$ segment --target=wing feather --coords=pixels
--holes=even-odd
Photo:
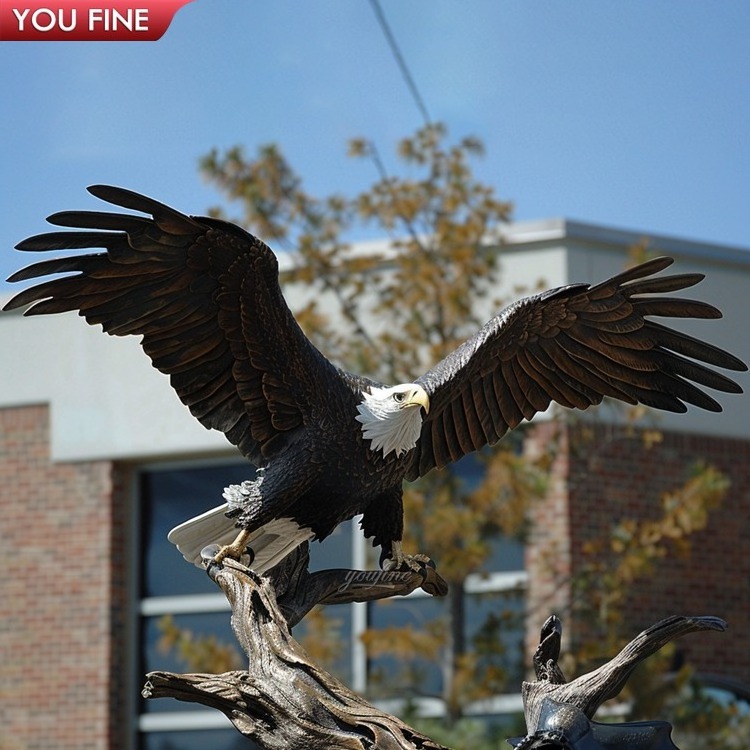
[[[532,353],[557,388],[567,388],[571,399],[579,398],[581,402],[576,402],[577,408],[583,409],[600,402],[601,397],[595,385],[588,385],[592,378],[600,382],[598,377],[586,370],[581,370],[579,365],[573,360],[561,349],[555,349],[553,344],[548,344],[547,340],[540,340],[540,346]],[[552,353],[546,352],[548,347]]]
[[[495,406],[494,399],[491,404],[487,402],[484,385],[484,378],[471,384],[470,392],[472,400],[473,414],[478,426],[478,430],[481,430],[476,439],[477,449],[486,444],[493,445],[499,437],[495,431],[494,420],[492,411]]]
[[[536,407],[538,411],[545,411],[553,400],[562,405],[571,408],[584,404],[581,408],[588,406],[588,402],[582,400],[579,394],[573,393],[564,380],[555,381],[537,359],[527,349],[521,349],[517,358],[518,364],[524,373],[524,377],[535,384],[534,392],[537,399]]]
[[[517,402],[522,398],[511,367],[508,362],[503,362],[493,373],[493,386],[504,421],[512,430],[524,419]]]
[[[480,447],[480,438],[485,445],[556,402],[562,406],[582,409],[601,403],[605,395],[631,404],[640,403],[666,411],[685,412],[688,404],[712,411],[721,411],[721,405],[698,386],[728,393],[742,393],[740,385],[710,366],[746,372],[746,364],[724,350],[650,319],[654,317],[713,319],[722,317],[718,309],[702,301],[660,295],[692,287],[704,278],[697,272],[654,277],[674,262],[669,258],[656,258],[629,269],[597,285],[578,284],[551,290],[515,303],[491,320],[475,335],[418,380],[430,396],[430,410],[406,477],[414,478]]]
[[[523,406],[524,416],[527,419],[531,419],[538,412],[545,411],[549,406],[551,399],[550,394],[543,391],[540,383],[534,378],[529,376],[529,372],[523,366],[518,356],[511,361],[512,366],[517,382],[522,390],[524,402]]]
[[[456,441],[451,453],[459,457],[471,452],[475,449],[471,433],[469,412],[467,414],[467,407],[464,393],[460,397],[452,402],[451,407],[451,417],[450,421],[453,425],[455,429]]]
[[[419,456],[421,463],[417,470],[419,475],[426,474],[430,469],[439,465],[433,447],[433,435],[436,428],[437,422],[433,421],[429,429],[423,430],[420,439],[420,447]]]
[[[494,384],[494,372],[484,375],[481,379],[481,383],[484,396],[493,425],[494,432],[498,439],[508,431],[508,423],[503,416],[496,390]]]
[[[488,439],[478,413],[475,407],[474,384],[472,384],[463,392],[463,398],[464,410],[467,418],[467,422],[472,450],[478,450],[488,443]]]
[[[446,417],[441,413],[438,419],[433,420],[429,423],[432,434],[432,438],[431,443],[433,447],[433,454],[434,464],[437,468],[441,468],[449,464],[453,460],[450,451],[450,444],[449,437],[446,435],[444,422]]]
[[[654,315],[664,317],[707,319],[718,319],[722,317],[721,312],[710,304],[694,300],[660,298],[643,298],[634,303],[640,316],[647,316]]]
[[[614,383],[607,379],[606,375],[595,368],[591,366],[591,362],[581,360],[569,352],[573,342],[569,338],[561,335],[556,340],[543,339],[540,347],[561,370],[573,381],[577,381],[587,388],[591,405],[601,403],[602,397],[606,395],[633,403],[637,403],[627,393],[615,387]]]
[[[138,193],[109,186],[92,186],[90,192],[105,201],[146,215],[67,210],[50,216],[48,222],[72,229],[33,236],[18,244],[20,250],[31,252],[99,248],[107,251],[40,261],[13,274],[10,280],[21,281],[59,274],[72,274],[43,281],[19,293],[6,305],[6,309],[29,306],[27,316],[77,310],[90,324],[100,324],[110,335],[142,335],[142,346],[156,368],[170,376],[172,386],[197,419],[207,427],[220,430],[249,458],[260,465],[286,445],[291,433],[305,425],[313,408],[325,408],[320,397],[343,384],[340,374],[306,339],[284,301],[278,281],[278,264],[271,250],[256,238],[236,226],[214,219],[188,216]]]

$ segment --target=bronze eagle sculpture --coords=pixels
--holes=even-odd
[[[726,393],[742,393],[739,384],[706,365],[737,371],[748,369],[741,360],[717,347],[653,321],[653,317],[720,318],[722,313],[708,303],[660,295],[694,286],[703,274],[655,275],[674,262],[669,257],[650,260],[598,284],[572,284],[520,300],[500,313],[437,365],[411,383],[388,385],[342,370],[330,362],[305,336],[281,294],[277,259],[267,245],[238,226],[215,218],[188,216],[150,198],[122,188],[97,185],[88,189],[97,198],[144,215],[83,211],[57,212],[47,220],[72,230],[31,236],[16,247],[24,252],[100,248],[106,252],[59,257],[38,262],[11,275],[9,282],[65,273],[18,293],[4,309],[28,306],[27,315],[76,311],[111,335],[138,335],[155,368],[166,374],[180,399],[204,427],[219,430],[259,469],[258,478],[226,489],[228,503],[173,528],[169,536],[187,559],[200,564],[200,550],[211,543],[226,544],[217,557],[252,552],[255,570],[266,571],[306,539],[324,539],[338,524],[360,514],[363,533],[382,549],[381,566],[392,567],[410,563],[401,546],[403,527],[402,485],[485,447],[553,403],[583,410],[607,397],[682,413],[688,403],[715,412],[722,407],[698,385]]]

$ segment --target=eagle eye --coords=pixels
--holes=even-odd
[[[405,393],[401,392],[397,392],[393,394],[393,399],[398,403],[400,403],[404,401],[405,397]]]

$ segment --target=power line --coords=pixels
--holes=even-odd
[[[403,77],[407,85],[424,120],[426,125],[430,125],[432,121],[422,97],[403,57],[380,4],[379,0],[370,0],[370,4],[374,12],[383,33],[389,45]]]

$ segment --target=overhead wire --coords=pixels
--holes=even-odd
[[[430,116],[423,98],[402,54],[381,6],[379,0],[370,0],[370,4],[382,31],[387,41],[401,73],[420,112],[427,126],[433,123]]]

